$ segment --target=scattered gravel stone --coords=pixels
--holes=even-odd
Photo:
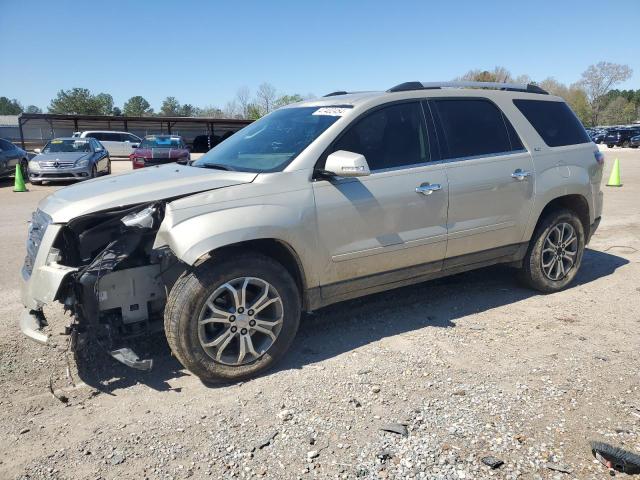
[[[381,426],[380,430],[388,432],[393,433],[407,437],[408,435],[408,430],[406,426],[399,423],[388,423]]]
[[[483,463],[488,466],[492,469],[496,469],[500,467],[504,464],[504,461],[492,456],[486,456],[481,459],[482,463]]]

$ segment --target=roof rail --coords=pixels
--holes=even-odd
[[[513,83],[491,82],[465,81],[431,82],[407,82],[394,86],[386,92],[398,92],[414,90],[436,89],[447,88],[478,88],[493,89],[511,91],[517,91],[542,94],[549,94],[545,90],[534,84],[519,84]]]
[[[349,94],[348,93],[347,91],[335,91],[330,93],[329,93],[323,96],[324,97],[328,97],[333,96]]]

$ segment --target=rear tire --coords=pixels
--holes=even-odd
[[[609,148],[613,148],[615,146],[612,144],[607,144],[608,149]]]
[[[628,148],[630,146],[630,142],[628,141],[624,141],[622,145],[622,147]]]
[[[519,275],[520,279],[528,286],[544,293],[552,293],[564,289],[575,277],[580,267],[585,247],[585,235],[582,223],[574,212],[566,209],[562,209],[551,212],[544,217],[536,229],[532,238]]]
[[[191,269],[184,273],[173,286],[167,300],[164,317],[166,337],[173,353],[185,367],[206,382],[236,381],[257,375],[275,364],[288,350],[296,334],[299,325],[301,310],[300,294],[295,282],[287,270],[273,259],[256,253],[242,253],[219,259],[215,256],[212,260]],[[277,325],[269,330],[275,338],[265,333],[264,325]]]

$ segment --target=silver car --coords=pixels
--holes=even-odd
[[[29,178],[32,184],[40,184],[44,181],[73,181],[84,180],[111,173],[111,163],[109,155],[105,148],[96,140],[92,138],[56,138],[50,141],[41,149],[34,149],[37,154],[28,164]]]
[[[22,271],[23,333],[46,342],[42,306],[58,300],[74,314],[70,331],[83,331],[96,336],[113,357],[135,368],[149,369],[151,360],[140,360],[129,347],[128,338],[163,329],[173,353],[187,368],[206,381],[243,379],[263,371],[284,355],[296,335],[302,311],[311,311],[333,303],[498,263],[512,265],[526,285],[546,293],[566,288],[578,274],[586,244],[598,226],[602,209],[603,157],[565,101],[531,85],[475,83],[430,83],[408,82],[385,92],[340,93],[283,107],[239,131],[190,165],[170,165],[146,168],[110,179],[100,179],[60,190],[42,201],[28,230],[27,257]]]

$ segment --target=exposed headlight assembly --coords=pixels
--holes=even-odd
[[[138,228],[149,229],[153,228],[154,224],[154,215],[157,209],[155,205],[151,205],[139,211],[131,213],[121,218],[121,222],[127,227],[134,227]]]

